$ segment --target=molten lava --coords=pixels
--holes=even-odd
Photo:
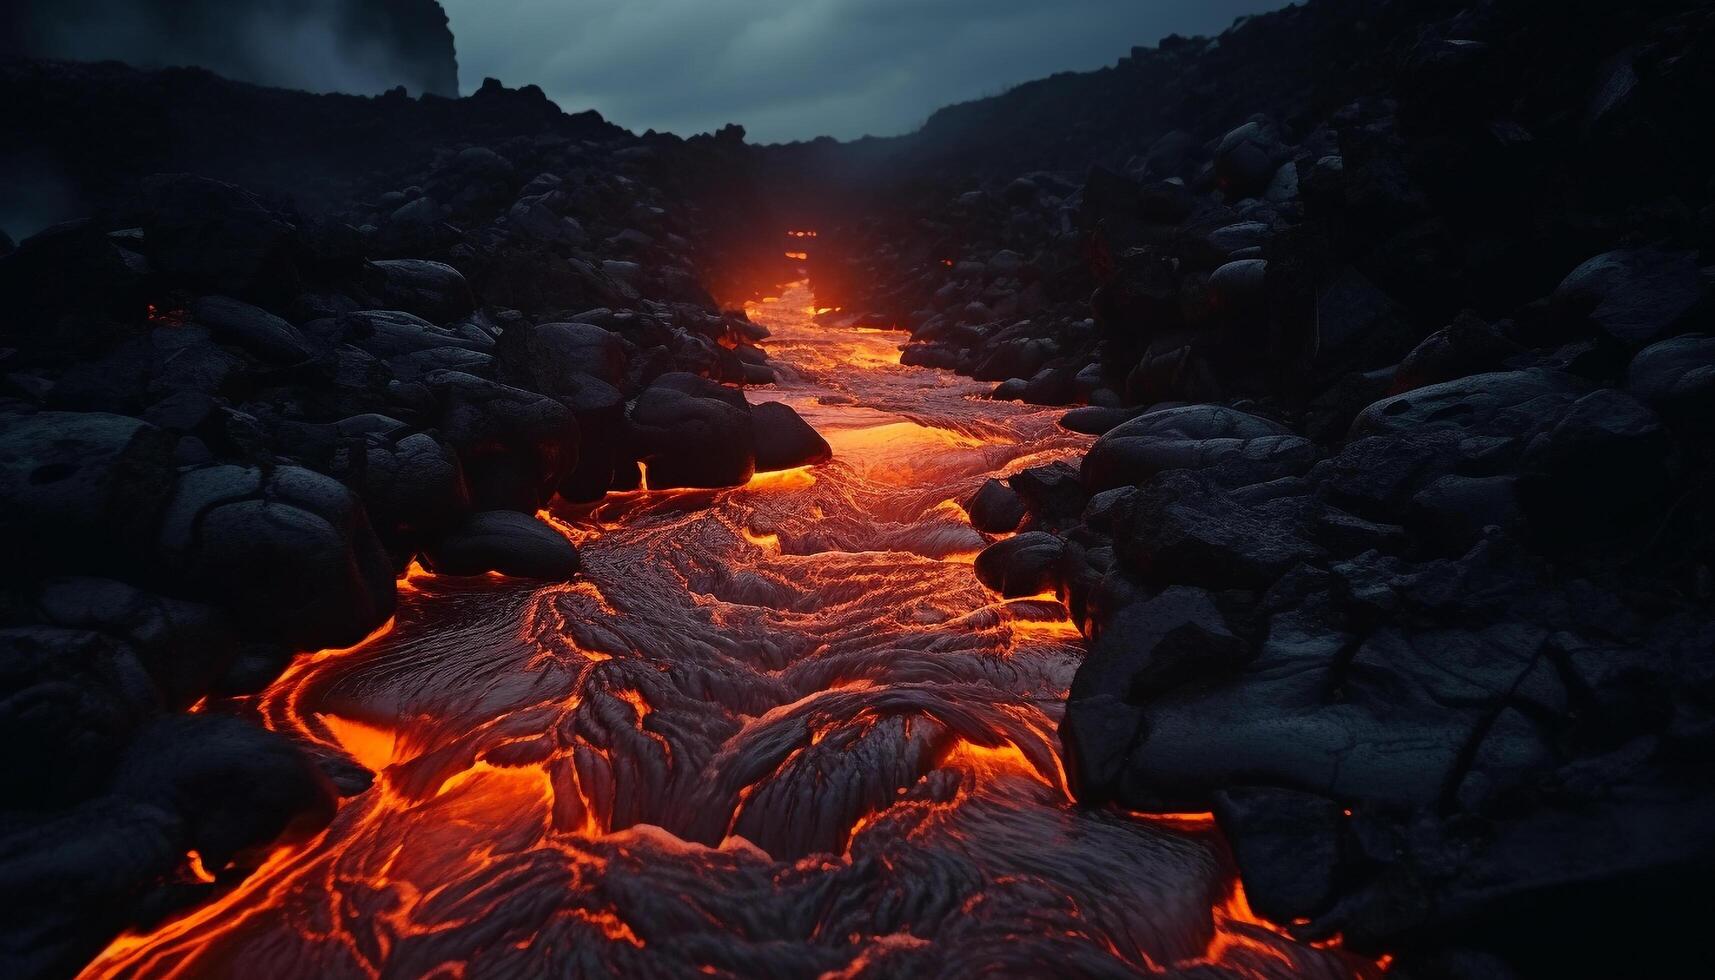
[[[585,572],[577,581],[544,587],[500,578],[439,578],[415,566],[402,583],[397,619],[358,646],[302,657],[250,707],[267,725],[376,771],[373,787],[349,799],[320,837],[274,855],[214,902],[144,934],[120,938],[86,972],[86,977],[500,977],[536,975],[879,977],[903,974],[1119,976],[1184,968],[1208,977],[1374,976],[1376,965],[1301,944],[1253,916],[1234,886],[1223,844],[1206,817],[1155,818],[1073,805],[1055,736],[1066,690],[1082,655],[1079,631],[1052,594],[1004,601],[977,583],[969,560],[986,542],[957,505],[986,477],[1078,455],[1089,441],[1056,426],[1058,411],[978,398],[986,385],[899,363],[897,334],[819,327],[802,283],[750,310],[773,333],[769,351],[791,379],[753,394],[790,403],[830,441],[836,457],[827,465],[762,475],[731,491],[636,491],[546,516],[581,547]],[[189,875],[233,881],[192,855]]]

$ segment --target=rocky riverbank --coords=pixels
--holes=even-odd
[[[88,162],[78,189],[93,216],[46,228],[0,255],[0,305],[6,310],[0,393],[0,524],[13,556],[0,597],[0,741],[7,770],[0,877],[12,908],[1,943],[8,976],[59,975],[76,968],[124,925],[146,923],[211,892],[199,876],[255,866],[274,844],[311,834],[333,814],[335,795],[363,789],[369,777],[345,759],[315,758],[243,719],[200,712],[203,702],[257,693],[298,653],[355,644],[390,620],[398,579],[414,561],[438,573],[568,579],[579,567],[574,545],[535,515],[553,501],[590,502],[615,489],[675,487],[719,487],[826,458],[829,449],[787,406],[749,403],[735,386],[773,380],[760,329],[704,289],[753,275],[743,257],[779,251],[774,225],[731,223],[728,211],[754,202],[738,131],[693,140],[638,138],[586,116],[563,116],[537,93],[488,85],[464,101],[316,96],[247,87],[198,73],[14,62],[5,75],[9,107],[58,105],[57,133],[95,131],[115,113],[114,87],[161,112],[298,125],[303,157],[352,130],[402,134],[385,169],[369,170],[367,153],[329,154],[296,186],[279,163],[228,148],[215,159],[264,189],[182,172],[144,172],[162,162],[199,170],[201,138]]]
[[[1705,3],[1636,7],[1315,3],[1246,20],[1218,39],[1170,38],[1096,74],[1054,77],[955,110],[894,145],[774,150],[807,170],[874,174],[866,208],[827,214],[810,249],[817,284],[850,322],[909,330],[904,358],[997,382],[991,397],[1076,406],[1062,424],[1101,437],[1079,465],[1040,467],[988,485],[965,505],[979,529],[1008,536],[979,557],[978,574],[1007,596],[1059,591],[1092,639],[1061,733],[1082,800],[1152,812],[1213,811],[1230,838],[1253,907],[1305,937],[1393,955],[1409,976],[1679,975],[1708,964],[1693,913],[1715,846],[1709,734],[1715,721],[1715,575],[1715,337],[1711,143],[1696,115],[1714,79],[1715,12]],[[1305,55],[1350,44],[1346,61],[1311,64]]]
[[[908,138],[755,149],[735,127],[692,139],[629,132],[490,81],[468,98],[316,96],[233,83],[201,71],[19,61],[0,62],[10,167],[34,189],[30,215],[77,219],[0,241],[0,524],[16,555],[0,589],[0,748],[14,777],[0,800],[0,883],[17,908],[0,939],[8,975],[67,974],[125,926],[161,920],[320,826],[369,774],[203,705],[244,703],[300,652],[355,643],[386,624],[408,568],[562,579],[578,569],[577,550],[537,512],[621,489],[726,486],[827,456],[828,446],[785,405],[749,405],[739,388],[773,379],[760,328],[732,309],[751,286],[788,278],[782,251],[805,252],[819,302],[848,326],[900,328],[904,360],[994,382],[992,397],[1068,407],[1064,426],[1099,438],[1082,461],[1023,469],[963,502],[972,525],[996,538],[975,569],[1004,596],[1059,592],[1090,642],[1060,729],[1073,789],[1088,806],[1216,815],[1255,911],[1309,940],[1333,939],[1418,978],[1701,974],[1715,968],[1697,927],[1715,844],[1715,299],[1715,146],[1702,109],[1715,85],[1715,9],[1706,3],[1310,1],[1206,39],[1169,38],[1097,73],[1061,75],[942,112]]]

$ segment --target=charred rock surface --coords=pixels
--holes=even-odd
[[[499,574],[565,582],[580,568],[576,546],[536,514],[555,500],[596,501],[644,462],[662,485],[735,486],[755,472],[826,460],[827,444],[785,405],[752,408],[736,385],[773,380],[759,327],[719,305],[702,284],[754,281],[752,227],[724,220],[731,209],[755,207],[741,136],[637,138],[593,116],[564,116],[535,90],[510,91],[491,81],[469,99],[321,96],[246,86],[191,69],[146,73],[118,66],[9,61],[1,71],[7,134],[59,159],[87,215],[25,237],[0,258],[0,303],[6,310],[0,404],[0,520],[12,557],[0,588],[0,725],[9,770],[0,871],[10,902],[0,973],[61,976],[88,959],[116,932],[217,895],[282,843],[327,823],[335,792],[362,789],[346,761],[307,755],[291,740],[238,717],[180,713],[214,696],[257,693],[299,653],[354,645],[390,622],[399,578],[415,560],[447,576]],[[109,148],[101,157],[71,164],[91,138]]]
[[[8,141],[34,147],[61,177],[78,219],[0,239],[0,523],[16,557],[0,582],[0,749],[12,774],[0,821],[0,883],[26,913],[7,921],[5,972],[39,976],[73,971],[117,931],[205,901],[266,862],[268,844],[311,832],[374,777],[348,756],[195,708],[210,695],[256,695],[302,651],[347,646],[385,627],[416,560],[451,577],[492,573],[553,581],[596,566],[538,512],[616,491],[665,490],[637,516],[686,554],[626,573],[649,543],[607,541],[599,569],[616,595],[689,589],[659,606],[680,632],[650,656],[648,620],[598,588],[557,584],[526,606],[535,657],[601,674],[602,691],[582,700],[584,672],[530,711],[483,717],[394,772],[401,800],[552,813],[527,831],[594,829],[601,860],[678,868],[664,857],[701,846],[735,887],[779,896],[782,880],[836,911],[843,886],[896,872],[878,850],[824,876],[776,861],[850,846],[895,794],[902,809],[869,827],[878,840],[968,796],[983,773],[1052,801],[1063,783],[1094,819],[1012,880],[1099,879],[1132,908],[1150,902],[1203,916],[1218,897],[1161,893],[1090,850],[1136,830],[1107,811],[1212,814],[1231,846],[1148,844],[1212,882],[1230,856],[1249,898],[1278,928],[1346,951],[1324,956],[1218,904],[1209,934],[1130,937],[1141,959],[1082,943],[1010,951],[1020,970],[1094,973],[1153,958],[1188,976],[1224,969],[1368,971],[1377,956],[1417,978],[1705,974],[1700,897],[1715,858],[1715,11],[1707,4],[1320,0],[1246,20],[1219,38],[1168,38],[1110,69],[1056,77],[937,114],[920,134],[754,150],[736,127],[688,141],[562,113],[535,89],[486,83],[468,99],[307,95],[230,82],[196,69],[144,72],[111,64],[0,62]],[[901,331],[900,364],[957,370],[1030,419],[1033,406],[1068,406],[1064,429],[1094,438],[954,490],[955,480],[918,480],[908,495],[888,467],[914,473],[956,449],[960,476],[984,476],[982,419],[952,413],[943,429],[833,381],[896,363],[867,333],[830,364],[805,323],[793,320],[800,368],[817,376],[798,406],[749,404],[739,386],[789,378],[758,346],[768,332],[731,306],[748,284],[786,279],[774,230],[791,220],[826,324]],[[824,598],[882,578],[869,555],[911,552],[920,590],[957,592],[961,611],[918,608],[910,642],[844,609],[835,643],[794,617]],[[982,874],[962,851],[903,866],[899,901],[878,916],[899,936],[917,914],[958,919]],[[742,528],[680,515],[715,487],[818,488],[818,508],[860,487],[879,523],[754,505]],[[954,629],[1061,634],[1025,618],[1057,594],[1089,643],[1077,672],[1059,653],[1039,679]],[[886,422],[841,433],[852,470],[838,484],[793,471],[834,451],[798,412],[849,404]],[[813,972],[852,965],[821,943],[819,919],[731,969]],[[662,922],[704,922],[680,902],[705,881],[669,876],[659,893],[617,896]],[[1005,677],[1030,709],[945,680],[949,651]],[[753,643],[708,639],[706,597],[737,607]],[[385,851],[391,800],[371,793],[350,821]],[[604,905],[576,910],[634,955],[643,942]],[[578,883],[557,845],[530,852],[556,894]],[[709,561],[710,539],[768,555],[764,573]],[[486,920],[485,878],[460,895],[457,930]],[[837,553],[850,581],[817,582],[803,559]],[[1085,936],[1079,908],[1044,910],[1067,937]],[[975,719],[998,710],[1014,726],[998,745]],[[948,936],[988,951],[990,919]],[[609,833],[656,820],[678,841]],[[885,648],[849,688],[838,669]],[[773,850],[728,849],[724,829]]]
[[[1715,716],[1706,681],[1715,633],[1715,513],[1710,504],[1715,363],[1709,129],[1694,122],[1714,76],[1715,12],[1706,4],[1390,4],[1323,1],[1246,19],[1217,39],[1171,37],[1097,73],[1059,76],[940,113],[915,135],[843,147],[816,143],[768,150],[772,167],[867,180],[862,208],[800,202],[810,272],[835,321],[910,332],[902,359],[996,382],[991,398],[1076,406],[1062,424],[1099,437],[1070,479],[1080,490],[1044,493],[1034,470],[983,487],[966,505],[976,527],[1008,536],[977,558],[978,576],[1005,596],[1058,591],[1092,640],[1060,732],[1080,798],[1154,812],[1212,811],[1227,834],[1253,906],[1310,939],[1341,935],[1348,948],[1396,954],[1395,970],[1420,977],[1702,972],[1708,951],[1675,937],[1641,950],[1615,938],[1645,920],[1677,932],[1715,853],[1715,781],[1704,736]]]

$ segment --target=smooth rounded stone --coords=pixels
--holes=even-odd
[[[1258,483],[1306,472],[1317,457],[1314,445],[1281,425],[1225,407],[1213,405],[1189,405],[1147,412],[1108,431],[1091,447],[1082,464],[1082,483],[1090,492],[1143,483],[1155,474],[1172,469],[1210,469],[1231,485]]]
[[[1124,407],[1089,405],[1068,411],[1060,420],[1059,424],[1070,431],[1099,436],[1103,435],[1120,425],[1151,410],[1147,407]]]
[[[1645,345],[1674,329],[1702,298],[1696,253],[1650,248],[1616,250],[1598,255],[1577,266],[1560,284],[1551,297],[1556,305],[1588,317],[1607,335],[1628,344]]]
[[[748,481],[755,471],[755,449],[751,411],[741,392],[686,373],[663,374],[639,395],[630,412],[628,426],[632,451],[645,469],[645,480],[649,489],[738,486]]]
[[[425,196],[411,201],[399,207],[388,216],[388,222],[399,229],[411,233],[420,233],[428,230],[445,220],[446,210],[432,199]]]
[[[902,349],[900,364],[907,366],[927,367],[942,370],[955,370],[959,365],[961,358],[959,349],[950,345],[938,343],[913,343]]]
[[[1211,297],[1217,311],[1227,314],[1242,314],[1260,309],[1265,301],[1268,262],[1264,259],[1252,258],[1227,262],[1213,271],[1208,282]]]
[[[46,623],[65,628],[94,630],[123,640],[131,648],[159,691],[166,709],[183,710],[208,693],[215,680],[229,667],[237,651],[236,639],[228,623],[212,606],[153,594],[123,582],[90,577],[69,577],[46,580],[32,599],[32,614]]]
[[[1026,510],[1024,499],[1012,488],[994,478],[988,478],[964,505],[972,526],[978,530],[989,533],[1006,533],[1016,530],[1024,518]]]
[[[608,259],[601,262],[601,271],[608,276],[625,283],[634,283],[642,278],[643,269],[639,263],[630,261]]]
[[[1074,400],[1076,396],[1075,372],[1069,367],[1044,367],[1026,382],[1019,394],[1020,400],[1032,405],[1063,405]]]
[[[1579,395],[1579,386],[1569,375],[1544,368],[1474,375],[1383,398],[1362,410],[1352,423],[1350,438],[1356,440],[1365,436],[1440,429],[1462,430],[1473,435],[1499,434],[1518,439],[1551,426]]]
[[[27,416],[6,416],[0,427],[0,533],[17,562],[47,573],[59,569],[86,571],[130,565],[149,552],[156,520],[173,483],[172,459],[176,438],[136,418],[100,413],[45,412]]]
[[[222,406],[218,400],[204,391],[182,391],[173,393],[149,406],[143,414],[144,420],[160,428],[177,433],[189,433],[202,429],[217,415]]]
[[[625,398],[618,389],[594,377],[586,375],[575,375],[561,381],[562,394],[555,396],[559,402],[573,412],[580,434],[580,444],[575,465],[563,473],[557,485],[558,495],[571,502],[586,502],[600,499],[612,483],[614,469],[622,458],[630,462],[626,444]]]
[[[980,582],[1008,598],[1035,595],[1056,590],[1059,583],[1059,568],[1066,549],[1065,539],[1046,532],[1034,531],[1019,534],[991,545],[978,554],[973,568]]]
[[[1337,873],[1341,865],[1341,845],[1344,823],[1341,804],[1320,795],[1287,789],[1239,787],[1214,793],[1212,808],[1221,830],[1232,843],[1234,857],[1251,907],[1271,921],[1284,922],[1310,918],[1324,911],[1334,897]]]
[[[532,514],[550,499],[558,482],[578,465],[581,433],[575,414],[557,399],[456,371],[435,371],[422,379],[437,401],[440,431],[460,456],[474,503],[481,509],[510,509]]]
[[[1704,335],[1687,335],[1662,341],[1645,348],[1636,355],[1627,370],[1625,383],[1627,390],[1653,407],[1671,423],[1694,431],[1705,432],[1715,428],[1715,337]]]
[[[1268,127],[1257,121],[1250,121],[1228,132],[1219,143],[1214,158],[1214,169],[1220,187],[1228,193],[1230,198],[1240,198],[1260,193],[1266,188],[1276,169],[1275,150],[1278,144]]]
[[[1089,494],[1082,484],[1078,469],[1065,460],[1026,468],[1008,478],[1007,482],[1026,502],[1028,509],[1038,522],[1057,527],[1076,523],[1088,501]]]
[[[329,345],[350,344],[378,358],[385,359],[446,347],[458,347],[486,353],[488,345],[467,338],[431,323],[408,312],[396,310],[363,310],[328,319],[313,321],[305,325],[305,331]]]
[[[616,334],[596,324],[580,322],[557,322],[534,325],[520,325],[504,331],[496,347],[498,378],[507,383],[550,394],[561,394],[568,379],[584,376],[593,377],[615,387],[625,384],[628,361],[625,342]]]
[[[1204,236],[1208,242],[1217,249],[1228,254],[1266,244],[1272,236],[1271,228],[1265,223],[1258,221],[1243,221],[1219,227]]]
[[[275,636],[303,651],[354,645],[393,613],[396,587],[391,563],[369,524],[363,507],[347,488],[330,478],[296,466],[278,466],[265,477],[256,469],[222,464],[181,473],[164,512],[159,539],[159,560],[180,586],[225,606],[238,626]]]
[[[385,362],[393,377],[402,382],[417,382],[432,371],[451,370],[471,374],[485,373],[493,366],[494,358],[486,352],[460,347],[438,347],[408,353],[387,358]]]
[[[1056,346],[1049,340],[1038,338],[1017,338],[995,347],[980,360],[971,374],[972,378],[979,381],[1003,381],[1013,378],[1031,378],[1056,351]]]
[[[516,577],[561,581],[569,580],[579,569],[579,556],[574,546],[565,536],[534,516],[507,510],[477,512],[423,552],[425,563],[435,572],[452,575],[475,575],[493,572]]]
[[[189,307],[189,313],[195,322],[208,328],[217,340],[242,348],[261,358],[277,362],[292,363],[310,360],[320,354],[320,347],[287,321],[258,307],[224,296],[209,296],[194,300]]]
[[[167,276],[209,292],[285,302],[298,293],[299,276],[293,260],[295,230],[268,211],[254,196],[234,185],[187,174],[155,174],[141,180],[144,237],[151,260]]]
[[[181,818],[188,845],[199,852],[207,868],[221,868],[248,850],[275,842],[286,843],[306,839],[325,826],[335,814],[337,797],[328,780],[289,739],[240,718],[225,715],[195,714],[163,716],[141,729],[117,761],[110,789],[114,796],[156,806]]]
[[[1296,162],[1289,160],[1278,168],[1264,191],[1265,199],[1273,203],[1284,203],[1293,200],[1299,196],[1299,174]]]
[[[469,314],[476,306],[471,290],[462,273],[451,266],[437,261],[417,259],[392,259],[369,262],[369,268],[379,273],[380,282],[373,286],[375,305],[387,309],[400,310],[436,323],[446,323]]]
[[[73,977],[135,917],[138,899],[171,875],[185,861],[184,827],[176,815],[156,806],[105,796],[37,819],[9,820],[0,831],[0,894],[5,895],[8,912],[0,922],[0,970],[13,978]]]
[[[772,365],[745,362],[741,364],[739,381],[746,385],[764,385],[774,383],[780,379],[780,372]]]
[[[457,453],[421,431],[392,442],[384,438],[373,438],[366,449],[364,468],[356,487],[377,533],[390,542],[411,540],[422,534],[434,534],[457,523],[470,508],[470,494]]]
[[[1434,332],[1415,347],[1398,366],[1392,386],[1394,394],[1475,374],[1499,369],[1506,358],[1522,350],[1475,314],[1464,313],[1448,325]]]
[[[990,278],[1017,276],[1024,267],[1026,261],[1018,253],[1008,249],[1003,249],[994,253],[987,261],[985,271]]]
[[[768,472],[827,462],[833,458],[832,449],[826,441],[789,406],[779,402],[763,402],[750,407],[756,450],[756,472]]]
[[[1002,401],[1019,401],[1023,399],[1028,388],[1028,382],[1021,378],[1012,378],[1000,383],[988,396],[991,400]]]
[[[40,626],[24,626],[0,630],[0,760],[8,777],[0,787],[0,810],[36,810],[71,803],[88,796],[102,785],[117,753],[140,725],[162,709],[160,695],[133,649],[123,641],[93,630]]]

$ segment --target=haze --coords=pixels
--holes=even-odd
[[[461,88],[468,93],[490,75],[512,86],[534,82],[567,111],[593,107],[612,121],[637,131],[651,128],[686,134],[711,131],[730,121],[743,124],[752,142],[777,142],[831,135],[842,139],[909,132],[942,105],[996,93],[1013,85],[1059,71],[1087,70],[1111,64],[1135,45],[1152,45],[1166,34],[1217,34],[1239,16],[1281,6],[1266,0],[686,0],[444,0],[458,48]]]

